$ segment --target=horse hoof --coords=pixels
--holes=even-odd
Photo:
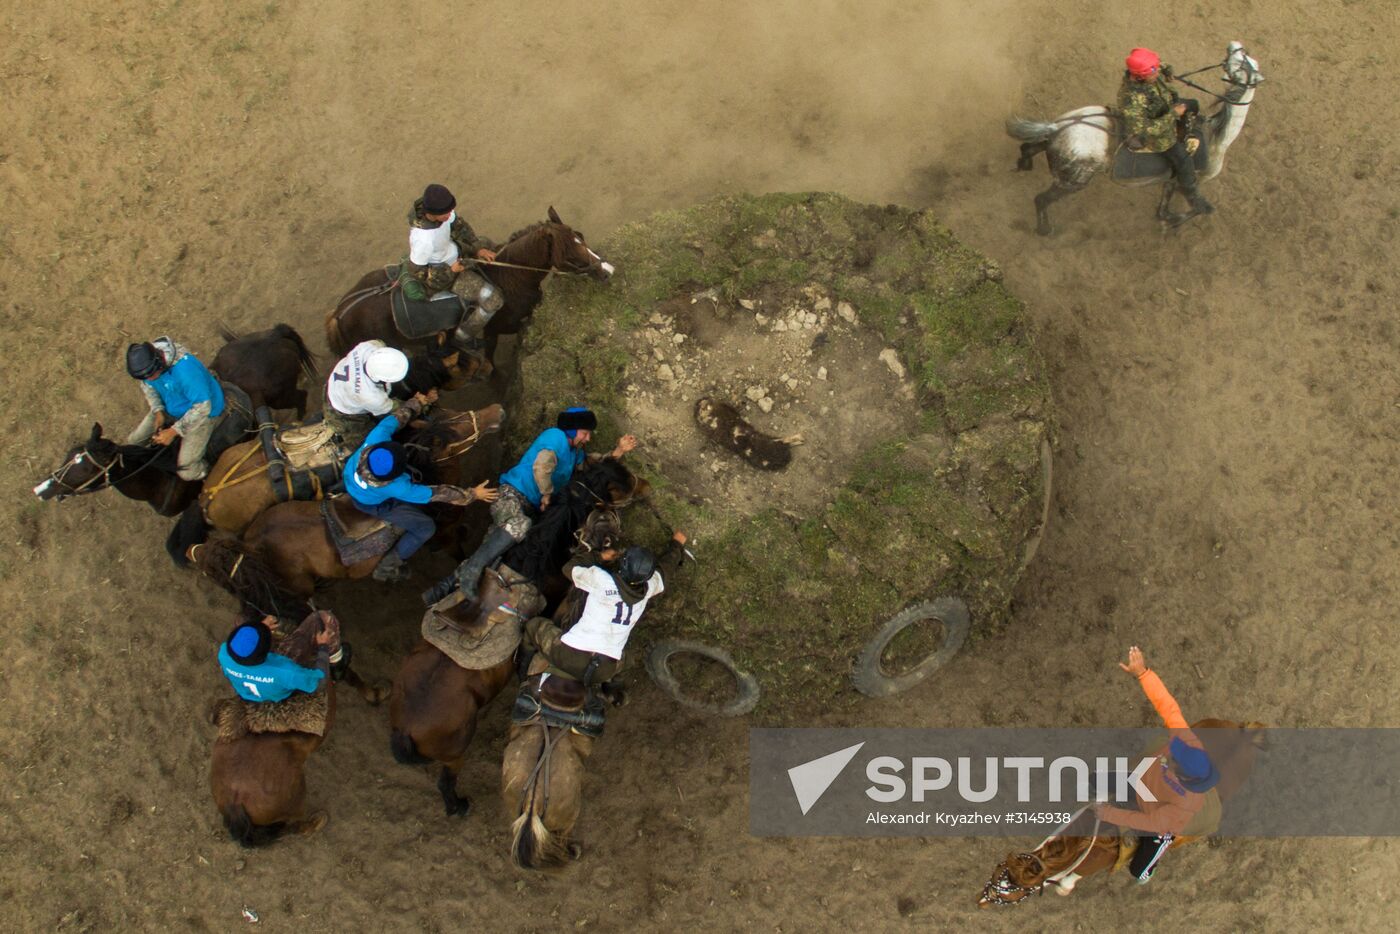
[[[387,699],[390,693],[390,684],[386,681],[381,679],[372,684],[365,687],[362,692],[363,699],[371,706],[377,706]]]
[[[1047,237],[1053,234],[1053,227],[1047,222],[1042,221],[1037,223],[1036,232],[1038,236]]]
[[[466,796],[456,797],[454,801],[445,804],[445,812],[447,817],[464,817],[470,812],[471,806],[471,799]]]
[[[583,848],[581,843],[576,841],[568,843],[567,850],[570,859],[575,860],[579,860],[582,856],[583,852]]]
[[[297,831],[299,835],[310,835],[318,832],[323,829],[328,821],[328,814],[322,810],[314,813],[311,817],[301,823]]]
[[[1022,157],[1017,159],[1016,168],[1019,171],[1031,171],[1033,168],[1033,159],[1028,157]]]
[[[1166,226],[1174,228],[1180,226],[1195,216],[1194,213],[1169,213],[1161,218]]]

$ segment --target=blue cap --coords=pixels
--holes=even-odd
[[[395,442],[386,442],[375,446],[366,452],[365,456],[370,474],[377,479],[386,480],[392,479],[404,471],[404,459],[402,446]]]
[[[1169,753],[1177,773],[1186,789],[1196,792],[1204,792],[1215,786],[1220,778],[1219,774],[1207,753],[1201,749],[1190,745],[1180,738],[1173,738],[1169,745]]]
[[[237,626],[227,639],[227,647],[234,660],[242,664],[257,665],[264,661],[270,649],[271,643],[271,635],[268,629],[260,624],[245,624]]]

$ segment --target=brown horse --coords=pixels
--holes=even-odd
[[[297,385],[302,373],[313,386],[317,379],[316,359],[295,329],[282,322],[270,329],[240,337],[221,325],[219,331],[225,342],[208,367],[222,379],[238,386],[248,393],[254,407],[265,405],[273,409],[295,409],[298,419],[305,418],[308,393]]]
[[[309,501],[282,502],[265,510],[253,521],[242,538],[245,548],[273,568],[293,593],[306,597],[313,595],[317,581],[339,579],[358,579],[369,575],[379,560],[378,555],[347,566],[342,564],[321,511],[321,502]],[[474,412],[454,413],[440,409],[404,443],[410,452],[409,463],[419,471],[425,484],[461,485],[462,457],[483,435],[498,430],[506,415],[502,406],[495,404]],[[429,510],[439,525],[434,541],[449,541],[466,510],[461,506],[430,503]]]
[[[447,816],[465,816],[470,808],[470,798],[456,794],[456,781],[475,731],[480,711],[506,687],[514,672],[515,661],[513,653],[490,668],[466,669],[430,643],[421,639],[405,658],[393,682],[389,695],[390,747],[394,759],[403,764],[441,763],[437,786],[443,800]],[[483,572],[477,601],[474,606],[476,628],[486,625],[486,620],[510,593],[500,575],[489,569]]]
[[[1120,836],[1116,833],[1087,836],[1054,836],[1032,851],[1009,854],[997,867],[978,899],[981,908],[1015,904],[1028,897],[1042,893],[1046,885],[1055,885],[1061,894],[1069,894],[1082,877],[1116,867],[1120,861]],[[1222,802],[1234,794],[1248,777],[1257,754],[1265,745],[1264,723],[1240,722],[1206,718],[1192,725],[1222,776],[1216,789]],[[1093,813],[1086,809],[1071,825],[1089,831],[1093,824]],[[1200,837],[1182,836],[1172,841],[1171,850],[1189,844]],[[1132,842],[1132,836],[1123,836],[1123,842]]]
[[[230,742],[215,741],[211,758],[210,785],[216,807],[232,839],[246,847],[266,845],[286,833],[303,835],[314,833],[324,826],[328,817],[322,810],[305,817],[305,763],[324,740],[324,735],[301,732],[247,734]],[[324,690],[328,692],[328,711],[325,734],[329,733],[334,718],[336,697],[334,685],[327,680]]]
[[[202,522],[215,529],[241,535],[261,513],[279,501],[268,477],[268,463],[260,437],[227,449],[214,464],[199,496],[198,504]],[[412,386],[412,392],[426,392],[433,389],[452,391],[461,388],[472,378],[476,361],[455,351],[444,354],[428,352],[416,353],[411,360],[409,373],[402,385]],[[195,519],[184,520],[191,524],[183,534],[191,535]]]
[[[615,270],[588,247],[581,232],[565,225],[551,206],[547,221],[530,226],[512,235],[498,253],[494,264],[482,262],[476,267],[504,295],[505,305],[486,326],[489,361],[499,335],[518,333],[542,298],[541,284],[550,272],[591,276],[605,282]],[[412,343],[401,335],[394,324],[390,299],[397,282],[386,277],[384,269],[376,269],[365,275],[325,318],[327,342],[333,352],[341,356],[363,340],[381,339],[391,346],[403,348]],[[439,343],[444,335],[436,335],[431,342]]]
[[[582,846],[570,837],[581,811],[584,761],[591,753],[594,739],[567,728],[549,725],[541,719],[528,723],[510,725],[503,759],[501,785],[504,805],[512,820],[511,856],[515,866],[527,869],[555,868],[581,856]],[[529,669],[531,676],[548,668],[547,660],[536,655]]]
[[[480,710],[506,686],[515,667],[511,657],[488,669],[467,670],[426,640],[421,640],[404,660],[390,690],[391,752],[396,760],[409,765],[438,761],[442,766],[437,784],[448,816],[467,814],[470,799],[456,794],[456,780],[475,729]],[[607,459],[579,478],[587,484],[577,495],[591,506],[580,513],[572,508],[566,493],[532,528],[525,540],[506,554],[502,562],[524,579],[508,580],[495,570],[486,568],[479,579],[477,600],[463,611],[475,619],[466,628],[482,628],[496,608],[513,596],[512,589],[522,584],[532,585],[543,607],[550,577],[557,577],[563,559],[552,565],[536,565],[534,556],[558,555],[555,546],[562,541],[565,555],[579,534],[586,549],[596,551],[615,546],[619,530],[616,509],[647,489],[644,482],[616,461]],[[563,601],[555,618],[572,621],[582,606]],[[616,504],[613,508],[592,509],[591,504],[600,501]],[[515,599],[517,607],[527,601]]]

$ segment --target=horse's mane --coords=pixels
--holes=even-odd
[[[199,546],[195,553],[195,564],[200,571],[236,598],[244,609],[263,615],[300,619],[309,613],[311,608],[305,600],[288,590],[281,578],[262,560],[249,552],[235,539],[217,539]]]
[[[438,409],[426,418],[427,424],[420,428],[411,430],[403,439],[408,466],[422,478],[422,482],[433,483],[437,475],[437,466],[433,460],[434,447],[438,445],[445,446],[457,440],[457,433],[452,420],[461,413],[455,411]]]
[[[582,467],[561,494],[532,526],[525,538],[505,553],[502,562],[537,584],[558,573],[569,558],[575,532],[586,520],[590,512],[598,505],[610,501],[610,491],[615,488],[629,489],[634,478],[625,466],[610,457]]]
[[[522,238],[528,234],[533,233],[545,227],[549,226],[551,222],[547,221],[540,221],[528,225],[510,234],[506,239],[505,245],[509,245],[515,241]]]

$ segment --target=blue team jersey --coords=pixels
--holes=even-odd
[[[433,493],[431,487],[415,483],[408,474],[402,474],[386,484],[371,485],[364,482],[357,474],[362,454],[370,447],[392,440],[393,434],[399,427],[398,420],[391,414],[383,418],[369,434],[362,445],[348,459],[343,471],[343,480],[346,492],[357,503],[368,506],[376,506],[391,500],[415,504],[426,504],[431,500]]]
[[[261,665],[245,666],[235,661],[229,653],[226,643],[220,646],[218,657],[222,671],[232,684],[237,694],[245,700],[257,702],[274,702],[284,700],[296,691],[311,693],[317,689],[325,675],[318,669],[303,667],[288,657],[271,652]]]
[[[175,364],[159,375],[148,381],[159,397],[167,413],[177,420],[183,416],[195,405],[202,402],[208,402],[210,407],[209,418],[217,418],[224,412],[225,399],[220,383],[200,361],[192,355],[186,353],[177,360]]]
[[[500,483],[512,486],[519,491],[532,506],[539,507],[543,498],[534,477],[534,463],[538,455],[546,449],[556,454],[557,462],[551,476],[551,482],[556,493],[567,486],[575,470],[585,459],[586,453],[583,449],[572,447],[565,432],[557,428],[550,428],[541,433],[530,446],[517,464],[500,477]]]

